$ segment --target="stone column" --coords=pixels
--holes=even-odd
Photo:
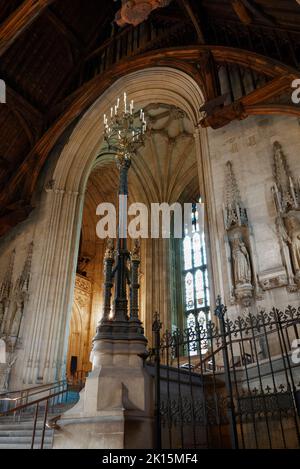
[[[220,244],[220,236],[218,232],[217,213],[213,185],[212,172],[210,160],[210,154],[208,140],[207,129],[197,126],[194,133],[199,179],[199,184],[201,195],[205,204],[205,230],[208,259],[208,270],[210,277],[210,282],[211,304],[215,304],[217,294],[219,294],[224,298],[224,280],[222,272],[222,252]]]
[[[66,355],[68,322],[70,318],[75,279],[75,268],[78,238],[78,234],[74,224],[78,214],[81,201],[77,192],[67,192],[57,189],[50,189],[47,194],[44,210],[50,214],[44,224],[44,239],[39,247],[41,253],[40,268],[33,302],[30,306],[35,313],[27,330],[27,342],[25,346],[25,351],[27,362],[23,374],[23,382],[28,384],[53,382],[64,377],[64,365],[60,358]]]

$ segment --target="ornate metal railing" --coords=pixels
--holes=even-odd
[[[283,311],[274,308],[269,312],[261,311],[256,314],[247,314],[234,320],[227,318],[226,309],[219,301],[216,311],[216,320],[205,325],[197,323],[191,327],[161,334],[161,325],[158,316],[153,323],[154,346],[151,352],[150,363],[155,366],[155,402],[157,446],[167,448],[177,447],[188,448],[211,447],[256,448],[295,448],[300,446],[299,418],[300,414],[300,309],[290,306]]]

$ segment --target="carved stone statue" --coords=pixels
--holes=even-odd
[[[158,8],[167,6],[172,0],[122,0],[122,5],[120,9],[116,15],[115,20],[118,25],[122,27],[127,24],[131,24],[136,26],[146,20],[152,11]]]
[[[246,247],[243,241],[239,238],[234,238],[232,242],[232,254],[233,262],[234,278],[236,287],[243,284],[251,284],[251,271],[250,260],[248,252]]]
[[[290,246],[292,262],[295,274],[296,275],[300,275],[300,223],[299,219],[295,216],[290,216],[285,218],[285,224],[287,228],[288,236],[287,241],[289,242]]]

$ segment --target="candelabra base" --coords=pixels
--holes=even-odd
[[[141,322],[138,318],[134,318],[126,321],[108,320],[102,320],[97,328],[96,332],[96,336],[94,337],[93,342],[104,339],[127,340],[135,340],[142,341],[147,345],[147,340],[144,335],[144,329]]]
[[[94,338],[91,359],[93,366],[92,370],[87,378],[85,388],[81,391],[79,402],[71,409],[65,413],[57,423],[60,428],[55,431],[54,438],[54,449],[71,448],[124,449],[153,448],[153,426],[154,418],[153,383],[152,378],[147,372],[142,359],[147,355],[146,345],[147,341],[143,334],[141,322],[137,319],[126,321],[104,321],[98,326],[96,338]]]

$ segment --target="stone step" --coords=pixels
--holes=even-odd
[[[0,442],[0,449],[30,449],[32,445],[20,443],[18,445],[17,443],[11,444],[4,444]],[[43,449],[52,449],[52,443],[50,444],[44,444]],[[34,449],[40,449],[40,445],[36,445],[35,444]]]
[[[2,438],[18,436],[30,437],[32,434],[33,430],[31,429],[23,429],[25,430],[18,429],[2,430],[0,427],[0,441]],[[48,429],[46,429],[45,433],[45,437],[52,436],[52,430]],[[42,430],[37,430],[35,433],[36,437],[41,437],[42,435]]]
[[[32,439],[32,435],[19,435],[17,436],[12,436],[0,438],[0,443],[10,444],[11,443],[31,443]],[[52,435],[48,435],[48,436],[45,435],[44,441],[50,443],[51,443],[52,439]],[[36,436],[35,438],[35,442],[40,442],[41,440],[41,436]]]
[[[13,431],[18,429],[21,430],[32,430],[33,428],[33,424],[32,420],[28,422],[21,422],[20,424],[16,423],[15,424],[11,423],[0,424],[0,432],[5,431]],[[42,430],[44,424],[40,423],[36,425],[36,430]]]

